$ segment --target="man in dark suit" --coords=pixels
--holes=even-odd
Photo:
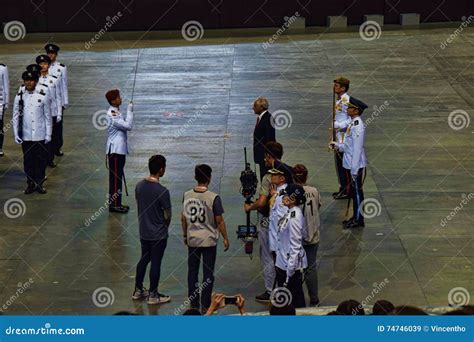
[[[272,122],[272,118],[271,114],[268,110],[269,106],[268,100],[263,97],[259,97],[254,101],[253,108],[254,112],[257,116],[257,120],[254,131],[253,138],[253,148],[254,162],[259,165],[260,175],[261,180],[268,170],[265,164],[264,158],[265,144],[270,141],[275,141],[275,130],[274,126]]]

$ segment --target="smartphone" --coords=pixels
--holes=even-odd
[[[233,305],[237,304],[237,297],[235,296],[226,296],[224,299],[225,306],[226,305]]]

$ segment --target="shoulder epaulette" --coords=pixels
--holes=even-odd
[[[0,63],[0,66],[4,66],[5,68],[6,65],[2,63]]]
[[[63,67],[65,67],[65,65],[61,63],[59,65]]]
[[[52,77],[57,79],[58,77],[54,75],[52,75]]]
[[[37,94],[39,94],[45,96],[46,94],[41,91]]]

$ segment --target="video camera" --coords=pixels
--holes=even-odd
[[[258,181],[255,173],[250,167],[250,163],[247,162],[247,156],[246,149],[244,146],[245,170],[241,172],[240,181],[241,185],[240,193],[245,197],[245,203],[249,204],[252,203],[252,198],[255,194],[257,190]],[[237,238],[241,240],[245,243],[245,253],[250,255],[252,258],[253,248],[253,243],[258,237],[258,233],[256,225],[251,225],[250,220],[250,213],[246,213],[246,225],[239,225],[237,232]]]

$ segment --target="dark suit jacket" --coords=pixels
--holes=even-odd
[[[275,129],[271,123],[271,113],[267,111],[263,116],[258,124],[255,128],[253,138],[253,148],[254,162],[258,164],[264,163],[264,146],[267,142],[271,141],[275,141]]]

